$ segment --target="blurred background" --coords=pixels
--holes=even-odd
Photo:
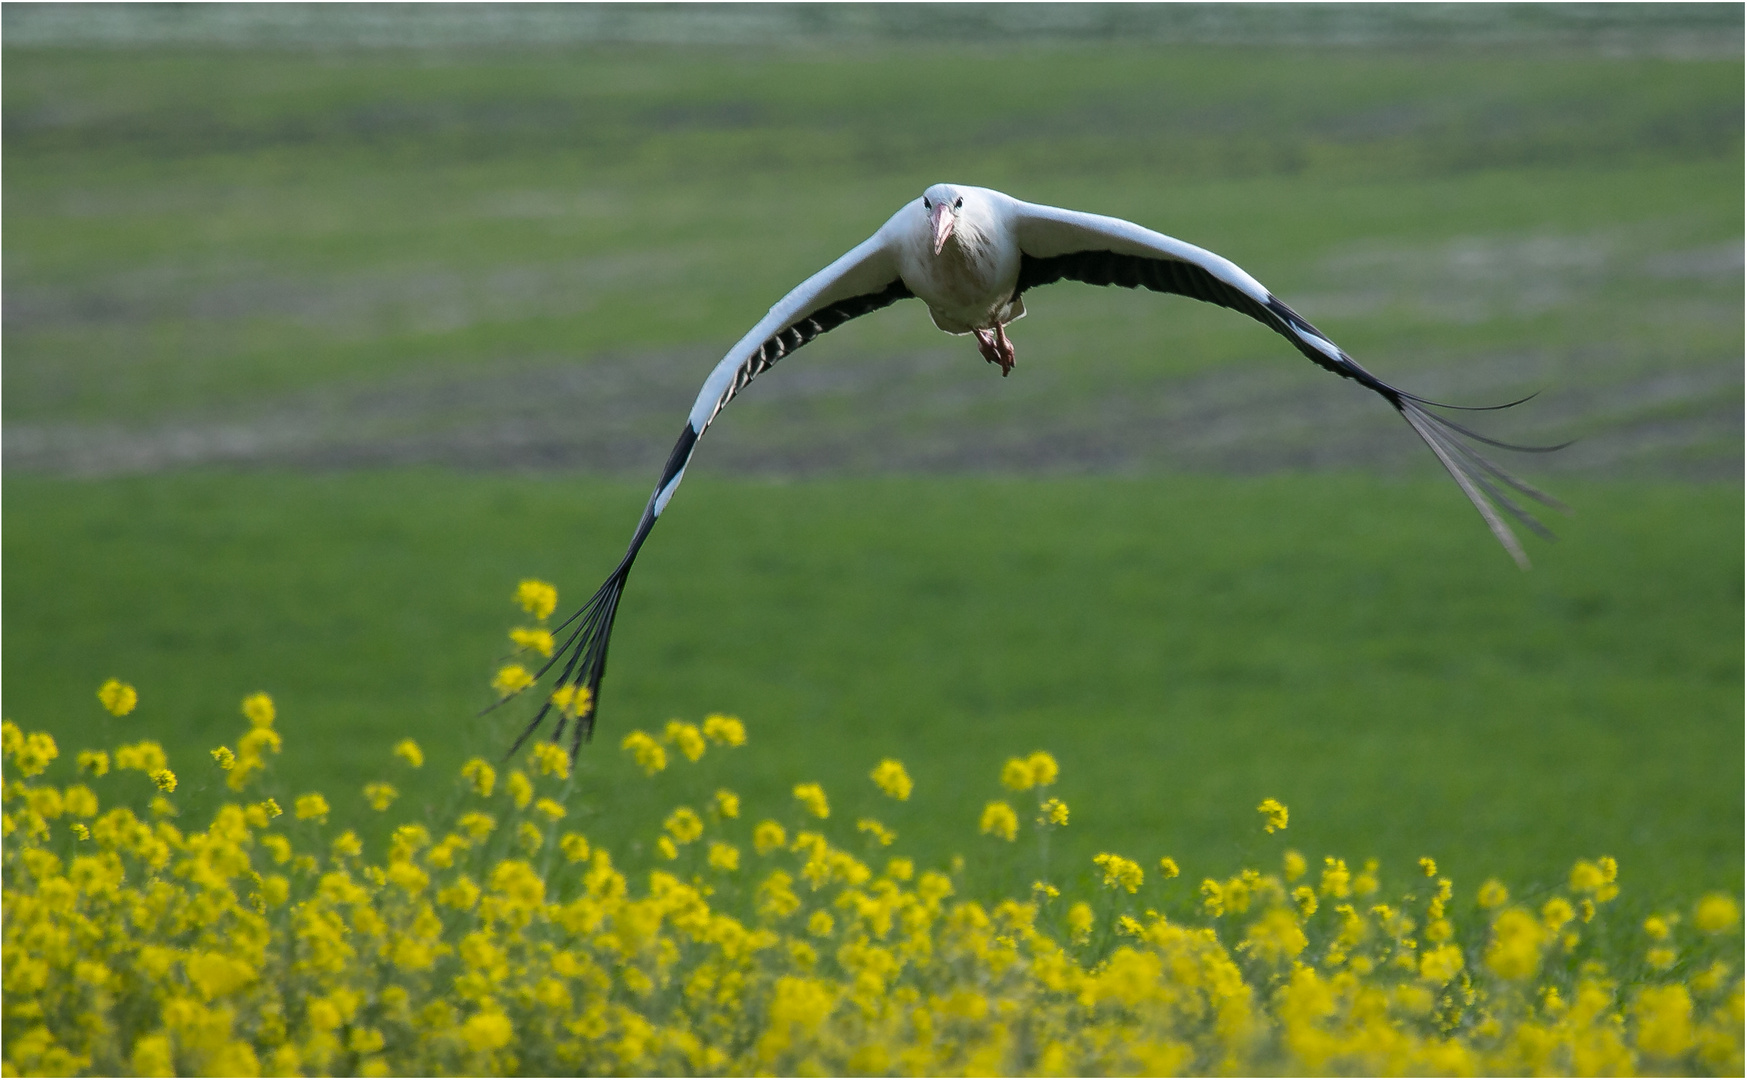
[[[614,564],[704,374],[773,301],[941,179],[1130,219],[1231,257],[1385,379],[1438,400],[1533,402],[1476,421],[1502,438],[1576,442],[1560,453],[1507,462],[1575,507],[1520,574],[1410,430],[1376,397],[1313,367],[1258,324],[1190,300],[1063,284],[1029,295],[1012,379],[902,303],[824,337],[756,382],[712,430],[633,576],[620,617],[584,802],[602,834],[664,798],[619,761],[623,733],[720,710],[745,717],[755,741],[725,778],[775,813],[794,781],[819,779],[854,814],[880,756],[905,760],[930,809],[883,814],[938,859],[963,849],[990,881],[1007,871],[971,837],[1004,756],[1048,747],[1063,761],[1069,864],[1102,848],[1183,863],[1186,881],[1236,868],[1257,801],[1282,798],[1303,851],[1553,880],[1578,856],[1617,855],[1641,896],[1742,883],[1743,10],[1737,5],[638,5],[7,5],[4,9],[4,706],[14,721],[100,741],[157,737],[187,769],[237,732],[244,694],[272,692],[288,742],[278,781],[352,804],[408,733],[433,756],[413,799],[441,801],[463,757],[500,755],[522,712],[481,717],[523,576],[554,581],[566,613]],[[139,685],[140,712],[109,721],[92,694],[111,675]]]

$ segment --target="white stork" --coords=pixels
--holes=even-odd
[[[1120,219],[1029,203],[986,188],[938,183],[897,211],[875,234],[788,293],[719,362],[706,380],[620,563],[590,600],[560,626],[572,628],[539,675],[563,661],[556,685],[581,707],[560,708],[554,741],[573,717],[572,756],[592,730],[616,609],[634,559],[672,497],[700,438],[723,409],[753,378],[821,334],[903,299],[920,298],[939,329],[955,335],[974,334],[983,357],[1009,375],[1016,355],[1004,328],[1024,314],[1023,292],[1064,279],[1179,294],[1236,310],[1275,330],[1315,364],[1374,391],[1395,408],[1438,458],[1512,557],[1525,569],[1529,561],[1498,508],[1541,535],[1551,535],[1505,493],[1505,487],[1560,510],[1562,505],[1495,466],[1457,436],[1512,449],[1545,451],[1559,447],[1519,447],[1493,441],[1426,409],[1436,404],[1391,386],[1375,377],[1237,265],[1213,253]],[[518,749],[555,707],[549,700],[515,742]]]

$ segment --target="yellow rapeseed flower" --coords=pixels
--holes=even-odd
[[[156,786],[165,793],[175,792],[178,782],[174,773],[166,767],[152,772],[150,776]]]
[[[1489,878],[1480,888],[1477,894],[1477,902],[1482,908],[1489,909],[1497,908],[1507,903],[1510,897],[1508,889],[1499,881],[1495,878]]]
[[[1308,940],[1292,912],[1282,908],[1271,908],[1247,927],[1245,939],[1238,947],[1253,957],[1271,965],[1277,966],[1298,956],[1308,946]]]
[[[1029,790],[1035,783],[1029,762],[1025,759],[1015,757],[1008,760],[1003,767],[1000,778],[1001,783],[1006,787],[1017,792]]]
[[[883,793],[892,798],[903,801],[908,799],[913,789],[913,783],[902,763],[894,759],[887,758],[880,761],[870,774],[870,778]]]
[[[760,856],[782,848],[786,845],[786,834],[784,828],[775,821],[766,820],[758,824],[754,830],[754,846]]]
[[[1066,923],[1073,941],[1082,942],[1088,939],[1095,923],[1092,907],[1084,902],[1077,902],[1070,906],[1066,918]]]
[[[554,775],[561,779],[568,779],[570,771],[570,762],[569,755],[555,743],[547,742],[535,743],[530,753],[530,759],[539,775]]]
[[[711,867],[726,872],[732,872],[737,870],[739,866],[739,850],[733,846],[719,841],[714,841],[709,845],[707,861]]]
[[[744,745],[747,740],[745,726],[739,718],[720,714],[712,714],[707,716],[702,726],[702,733],[711,740],[729,747],[738,747]]]
[[[1052,755],[1045,751],[1040,750],[1032,753],[1025,761],[1031,772],[1031,779],[1034,786],[1045,787],[1053,785],[1059,776],[1059,767]]]
[[[1705,995],[1714,994],[1723,987],[1732,971],[1731,965],[1719,959],[1703,972],[1695,976],[1690,980],[1692,988]]]
[[[1448,944],[1424,951],[1420,957],[1419,970],[1421,977],[1429,982],[1441,984],[1450,981],[1463,969],[1465,962],[1461,948]]]
[[[1419,859],[1418,864],[1420,868],[1426,877],[1431,878],[1437,877],[1438,871],[1437,865],[1434,859],[1428,856]]]
[[[299,820],[306,820],[313,819],[324,822],[331,809],[325,797],[318,793],[309,793],[296,798],[294,802],[294,815]]]
[[[537,620],[544,621],[550,617],[557,604],[557,589],[550,584],[536,579],[524,579],[519,584],[513,600]]]
[[[555,686],[549,698],[550,703],[558,708],[563,716],[573,718],[588,714],[593,704],[593,691],[586,686],[575,684]]]
[[[879,876],[835,841],[891,832],[870,817],[789,835],[773,821],[752,829],[752,842],[773,862],[742,883],[739,849],[709,835],[741,809],[692,773],[682,801],[710,806],[656,833],[656,865],[627,876],[611,855],[648,828],[607,822],[599,845],[552,825],[557,799],[538,798],[497,837],[493,817],[460,806],[388,825],[384,858],[370,862],[355,819],[336,823],[337,840],[295,829],[305,847],[269,830],[278,805],[203,791],[181,813],[159,796],[153,813],[99,804],[100,783],[32,784],[18,758],[40,771],[52,760],[52,739],[0,723],[8,769],[0,814],[4,861],[6,1074],[146,1073],[431,1075],[446,1072],[905,1074],[1455,1073],[1739,1073],[1741,988],[1735,965],[1739,931],[1739,897],[1714,893],[1680,909],[1693,934],[1665,910],[1659,941],[1596,909],[1619,888],[1613,860],[1595,860],[1582,888],[1537,896],[1535,905],[1456,910],[1451,881],[1356,902],[1336,898],[1384,888],[1374,862],[1355,875],[1331,856],[1318,885],[1283,856],[1284,875],[1246,868],[1204,885],[1205,909],[1163,916],[1121,893],[1145,883],[1138,864],[1106,852],[1099,858],[1109,911],[1040,879],[1024,898],[949,899],[967,883],[893,856]],[[278,747],[270,724],[239,739],[235,774]],[[156,743],[126,748],[124,769],[169,769]],[[707,867],[680,860],[676,834],[694,837]],[[524,767],[530,788],[544,773],[535,750]]]
[[[566,815],[566,808],[555,800],[548,797],[542,797],[534,803],[534,810],[552,822],[556,822]]]
[[[1226,899],[1224,886],[1216,880],[1209,878],[1202,881],[1200,888],[1203,898],[1203,909],[1206,914],[1215,917],[1222,917],[1226,912]]]
[[[34,732],[17,741],[12,752],[14,765],[23,776],[30,777],[42,773],[59,754],[58,748],[53,738],[45,732]],[[163,767],[162,750],[158,749],[155,764],[149,768],[142,764],[131,766],[121,765],[117,767],[135,767],[147,772]],[[157,748],[157,743],[141,743],[141,747]]]
[[[1541,951],[1546,938],[1544,927],[1526,909],[1510,906],[1494,919],[1491,938],[1486,949],[1485,962],[1494,973],[1506,979],[1517,980],[1527,979],[1538,970],[1541,960]]]
[[[134,687],[112,677],[104,683],[97,692],[97,697],[104,708],[113,715],[119,717],[130,713],[137,707],[138,695]]]
[[[476,794],[482,797],[489,797],[495,788],[496,780],[496,770],[482,758],[474,757],[465,763],[460,772],[461,777],[470,783]]]
[[[531,673],[521,664],[511,663],[500,668],[492,680],[491,686],[502,697],[507,698],[532,685],[535,681]]]
[[[157,742],[148,740],[134,744],[118,747],[113,760],[117,769],[134,770],[150,774],[167,767],[167,758],[162,748]],[[25,775],[33,775],[27,771]]]
[[[209,752],[220,769],[227,772],[235,766],[236,760],[234,753],[227,746],[221,746]]]
[[[1267,798],[1257,807],[1257,811],[1263,815],[1265,831],[1270,834],[1276,831],[1286,829],[1289,815],[1288,808],[1277,800],[1272,798]]]
[[[242,712],[253,728],[266,728],[272,726],[276,718],[276,710],[272,698],[266,692],[258,692],[244,699],[241,706]]]
[[[1568,900],[1562,897],[1554,897],[1546,902],[1541,909],[1541,916],[1543,924],[1549,933],[1556,934],[1568,923],[1577,917],[1575,910]]]
[[[824,819],[829,817],[829,806],[823,787],[817,783],[802,783],[794,786],[793,795],[796,800],[800,801],[809,813],[818,818]]]
[[[979,831],[985,835],[993,835],[1000,839],[1011,842],[1017,838],[1018,818],[1012,807],[1004,801],[989,801],[982,813],[979,823]]]
[[[1066,826],[1069,822],[1069,807],[1064,801],[1058,798],[1053,797],[1040,804],[1037,822],[1040,826]]]
[[[532,783],[524,772],[520,770],[512,770],[506,784],[506,790],[517,809],[525,809],[533,798],[534,790]]]
[[[292,848],[290,842],[283,836],[275,834],[268,834],[261,838],[261,845],[273,858],[275,862],[282,865],[290,861],[292,857]]]
[[[173,1049],[168,1035],[145,1035],[135,1043],[131,1056],[131,1069],[134,1075],[145,1077],[167,1077],[177,1075],[174,1063]]]
[[[1144,872],[1139,864],[1120,856],[1109,853],[1101,853],[1094,856],[1093,861],[1103,872],[1103,884],[1109,888],[1122,888],[1131,894],[1137,892],[1144,880]]]
[[[482,840],[489,836],[496,826],[496,819],[491,815],[480,812],[471,812],[461,815],[456,821],[456,826],[474,840]]]
[[[1710,893],[1699,899],[1694,912],[1694,923],[1700,931],[1709,934],[1720,934],[1738,929],[1740,922],[1740,910],[1733,898],[1721,893]]]
[[[1632,1009],[1637,1029],[1637,1046],[1643,1052],[1657,1058],[1677,1059],[1693,1045],[1692,1002],[1686,987],[1677,985],[1651,987],[1640,990]]]
[[[514,1029],[510,1020],[500,1012],[480,1012],[471,1017],[460,1027],[460,1037],[469,1049],[475,1052],[489,1052],[501,1049],[509,1044],[514,1035]]]
[[[1652,940],[1659,941],[1667,939],[1671,933],[1669,922],[1666,918],[1658,915],[1653,915],[1646,918],[1643,924],[1644,931]]]
[[[706,751],[707,742],[697,725],[692,724],[675,719],[668,722],[664,730],[663,741],[674,748],[689,761],[695,762],[701,758]]]
[[[718,789],[714,797],[714,809],[722,818],[729,819],[738,818],[740,809],[740,799],[735,793],[726,789]]]
[[[90,788],[82,784],[74,784],[65,789],[63,800],[66,813],[78,817],[95,817],[99,808],[97,796]]]
[[[649,777],[667,768],[666,752],[658,742],[642,730],[634,730],[621,741],[621,748],[632,753],[634,759]]]
[[[1321,875],[1320,888],[1321,895],[1343,900],[1351,894],[1351,876],[1344,860],[1325,856],[1325,865]]]
[[[1379,887],[1377,873],[1379,866],[1378,860],[1373,858],[1367,860],[1360,874],[1356,875],[1352,881],[1352,890],[1356,896],[1365,897],[1375,893]]]
[[[1303,855],[1294,849],[1289,849],[1282,855],[1282,867],[1286,882],[1290,883],[1295,881],[1306,873],[1308,868],[1307,862]]]
[[[857,823],[857,831],[869,833],[880,846],[890,846],[897,838],[897,833],[889,829],[876,819],[870,818],[860,818]]]
[[[76,760],[80,772],[89,772],[94,776],[100,777],[106,775],[110,768],[110,758],[107,752],[102,750],[87,750],[79,753]]]
[[[1159,865],[1160,872],[1162,877],[1168,880],[1179,876],[1180,872],[1179,865],[1169,856],[1161,858]]]
[[[509,637],[518,648],[536,652],[545,657],[551,657],[554,646],[553,634],[548,630],[543,628],[513,628],[509,633]]]
[[[702,836],[704,827],[701,817],[689,807],[682,806],[675,809],[664,822],[663,828],[680,845],[688,844]]]
[[[385,782],[373,782],[365,785],[363,790],[366,800],[373,809],[379,812],[387,810],[399,796],[398,790],[392,785]]]

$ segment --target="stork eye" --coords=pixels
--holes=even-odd
[[[924,196],[922,200],[925,209],[931,209],[931,204],[929,200]]]
[[[960,197],[955,200],[954,207],[956,209],[961,208],[963,201],[962,197]]]

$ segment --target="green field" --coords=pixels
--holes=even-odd
[[[755,741],[733,782],[773,813],[794,781],[819,778],[848,808],[880,802],[864,775],[882,755],[899,756],[957,823],[894,820],[920,844],[938,827],[940,857],[961,845],[1007,754],[1048,747],[1064,764],[1063,795],[1076,810],[1068,845],[1174,855],[1192,872],[1229,871],[1245,853],[1232,843],[1263,796],[1285,799],[1305,850],[1410,861],[1429,851],[1459,874],[1558,875],[1576,854],[1616,854],[1636,887],[1656,893],[1740,882],[1740,495],[1731,489],[1583,483],[1569,493],[1585,509],[1534,573],[1517,573],[1446,485],[1304,474],[1260,479],[892,480],[763,485],[701,479],[686,490],[635,574],[616,641],[595,761],[627,730],[729,709],[747,718]],[[515,610],[508,599],[519,574],[547,576],[573,600],[611,560],[643,491],[576,478],[515,479],[413,471],[319,476],[204,474],[78,484],[12,480],[6,493],[9,578],[6,651],[9,715],[70,730],[99,716],[91,690],[115,673],[143,687],[140,718],[110,722],[117,734],[150,732],[193,761],[241,729],[236,701],[260,687],[276,694],[291,747],[280,770],[290,791],[319,786],[340,802],[388,770],[390,742],[410,732],[432,751],[434,774],[507,745],[508,723],[474,719]],[[649,783],[609,760],[589,801],[601,813],[647,821]]]
[[[820,779],[851,814],[875,760],[896,755],[957,819],[892,821],[940,859],[959,849],[1007,754],[1047,747],[1063,761],[1072,860],[1102,848],[1179,860],[1188,875],[1231,871],[1256,802],[1282,798],[1303,851],[1407,861],[1429,852],[1464,879],[1549,880],[1579,856],[1618,855],[1630,895],[1650,899],[1742,885],[1741,60],[1654,46],[1632,51],[1567,44],[1247,47],[1127,41],[501,48],[8,47],[4,56],[5,715],[73,741],[155,736],[185,761],[235,734],[241,696],[265,688],[281,703],[285,785],[353,801],[404,733],[432,752],[427,801],[464,756],[500,750],[515,716],[478,720],[522,576],[543,576],[579,602],[613,564],[702,374],[784,290],[859,240],[929,181],[953,179],[1134,219],[1231,256],[1378,372],[1417,391],[1478,401],[1546,389],[1487,430],[1578,444],[1526,467],[1577,509],[1520,574],[1391,411],[1226,310],[1068,285],[1029,296],[1011,380],[901,304],[824,338],[756,383],[714,429],[631,580],[605,691],[601,738],[586,754],[592,814],[646,820],[660,794],[618,760],[623,732],[719,710],[744,716],[755,739],[734,782],[771,807],[795,780]],[[92,691],[113,674],[141,687],[141,712],[101,728]],[[1666,16],[1670,35],[1711,25],[1690,10]]]

